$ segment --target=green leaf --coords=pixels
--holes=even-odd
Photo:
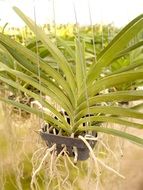
[[[30,84],[34,87],[42,92],[46,95],[51,97],[62,107],[68,112],[66,113],[70,113],[72,109],[70,103],[62,93],[56,89],[55,90],[54,86],[50,86],[51,84],[46,81],[47,85],[49,85],[49,87],[44,85],[43,83],[39,84],[39,81],[38,81],[31,77],[21,72],[14,70],[11,69],[4,65],[5,64],[0,63],[0,65],[3,69],[4,67],[6,71],[21,79],[29,84]],[[52,90],[53,88],[53,92]]]
[[[42,29],[35,24],[32,20],[25,15],[24,14],[21,10],[16,7],[13,7],[14,10],[21,18],[29,27],[35,34],[37,39],[41,41],[45,46],[54,58],[59,65],[59,66],[64,73],[67,79],[68,83],[69,83],[72,90],[72,92],[74,92],[76,88],[76,85],[74,75],[69,65],[69,64],[66,59],[62,53],[53,43],[48,37],[42,30]]]
[[[89,98],[88,103],[90,107],[95,105],[99,103],[106,103],[113,102],[117,103],[115,102],[129,101],[133,101],[143,99],[143,90],[128,90],[126,91],[121,91],[113,92],[105,94],[97,95],[93,97]],[[78,112],[83,109],[86,108],[87,104],[87,102],[85,101],[81,103],[77,109],[77,113]]]
[[[107,123],[113,123],[122,125],[135,128],[139,129],[143,129],[143,124],[137,123],[130,121],[124,120],[120,118],[108,116],[87,116],[89,117],[80,118],[82,119],[78,120],[77,124],[76,122],[74,128],[77,129],[79,128],[77,127],[81,125],[81,124],[89,122],[90,124],[95,122],[96,124],[96,121],[98,125],[98,122]]]
[[[138,110],[139,110],[139,111],[143,109],[143,103],[142,102],[136,105],[131,107],[131,109]]]
[[[59,37],[56,37],[58,41],[59,45],[62,45],[66,51],[67,53],[68,51],[68,53],[73,60],[76,61],[75,55],[75,51],[69,46],[69,42],[66,41]]]
[[[138,57],[137,59],[133,60],[131,64],[116,71],[111,73],[111,74],[108,75],[108,76],[116,74],[121,73],[135,69],[141,66],[143,66],[143,56]]]
[[[124,138],[138,144],[139,145],[143,145],[143,139],[128,133],[120,131],[121,130],[118,130],[110,128],[100,127],[96,126],[93,126],[89,127],[80,127],[78,128],[80,132],[81,131],[90,131],[88,130],[93,131],[100,132],[116,136]]]
[[[143,41],[139,41],[141,42],[138,42],[135,44],[127,48],[119,53],[112,61],[113,62],[118,59],[126,55],[132,51],[142,46],[143,46]]]
[[[18,102],[13,101],[5,98],[0,97],[0,100],[7,103],[12,105],[16,107],[26,111],[27,112],[32,113],[43,119],[49,123],[53,125],[54,125],[54,127],[58,129],[62,129],[66,131],[69,135],[71,132],[72,131],[68,128],[67,128],[60,122],[56,119],[46,114],[41,111],[34,108],[32,108],[24,104],[22,104]]]
[[[18,43],[8,37],[4,35],[0,34],[0,43],[4,44],[3,45],[9,52],[19,63],[19,64],[29,72],[32,72],[30,73],[35,74],[36,77],[39,77],[38,64],[39,61],[39,66],[40,66],[42,70],[40,73],[40,77],[48,80],[48,76],[47,78],[42,71],[47,72],[49,76],[50,76],[63,88],[65,93],[67,93],[69,98],[70,98],[70,100],[74,105],[74,98],[71,90],[68,84],[60,74],[50,66],[46,63],[36,54]]]
[[[143,14],[137,17],[133,20],[120,31],[116,36],[100,54],[98,55],[97,59],[97,63],[92,65],[89,71],[88,78],[88,85],[92,83],[101,73],[103,69],[109,65],[112,61],[120,52],[124,50],[132,38],[133,39],[138,33],[138,32],[142,30],[143,22]]]
[[[76,116],[75,121],[77,121],[83,117],[89,114],[104,114],[117,116],[124,117],[128,117],[140,119],[143,119],[143,113],[139,112],[129,108],[116,107],[112,106],[92,106],[94,107],[87,108],[80,111]]]
[[[64,126],[68,128],[69,127],[70,127],[68,123],[66,122],[64,117],[52,106],[40,96],[32,92],[32,91],[25,88],[16,82],[13,81],[0,76],[0,80],[17,89],[20,90],[30,96],[34,98],[34,99],[39,101],[40,104],[41,102],[42,107],[47,109],[58,118],[59,118],[64,125]]]
[[[91,97],[95,95],[101,91],[107,89],[111,87],[119,87],[117,86],[121,84],[121,85],[129,82],[133,82],[139,80],[139,79],[143,79],[143,70],[139,69],[141,70],[134,71],[130,71],[117,74],[105,77],[104,78],[97,81],[94,85],[90,85],[88,88],[89,96]],[[84,96],[85,92],[83,91],[81,96],[80,96],[78,101],[78,105],[82,102],[84,101]]]
[[[84,57],[85,57],[84,51],[84,47],[81,44],[80,40],[78,39],[76,39],[76,81],[78,89],[78,94],[80,94],[81,88],[83,83],[86,83],[83,81],[86,81],[86,66]],[[85,89],[85,86],[84,87]]]
[[[95,83],[95,88],[93,88],[93,92],[89,92],[92,94],[95,94],[100,91],[114,86],[115,87],[119,85],[120,84],[128,83],[129,82],[133,82],[140,79],[143,79],[143,70],[139,69],[141,70],[134,71],[130,71],[118,74],[113,75],[108,77],[108,76],[103,78],[103,79],[100,80]]]

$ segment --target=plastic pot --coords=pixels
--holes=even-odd
[[[74,157],[75,155],[73,146],[77,148],[77,153],[78,155],[77,160],[84,160],[88,159],[89,155],[89,150],[85,144],[81,139],[68,137],[64,136],[55,135],[53,134],[41,131],[40,134],[42,138],[46,143],[49,148],[54,144],[56,144],[56,150],[58,155],[62,150],[65,145],[66,147],[67,152],[70,157]],[[90,140],[88,140],[89,143],[92,148],[94,148],[96,141]],[[96,134],[93,136],[97,136],[97,132]]]

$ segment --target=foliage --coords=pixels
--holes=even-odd
[[[71,49],[71,46],[59,39],[65,52],[67,52],[68,57],[63,54],[62,50],[60,50],[49,36],[45,34],[41,28],[36,25],[33,21],[22,13],[18,8],[14,7],[16,12],[24,21],[35,34],[36,42],[36,46],[42,45],[45,49],[47,49],[50,60],[38,55],[38,47],[34,53],[34,51],[9,38],[8,35],[0,34],[0,42],[3,47],[14,59],[18,65],[16,69],[10,67],[3,59],[0,63],[0,80],[5,83],[25,93],[39,102],[42,106],[42,110],[37,109],[2,97],[0,99],[4,101],[27,111],[35,114],[42,118],[53,126],[63,134],[69,136],[73,134],[78,136],[82,131],[96,131],[113,135],[123,137],[139,144],[143,144],[143,139],[116,129],[106,128],[102,126],[97,126],[100,122],[115,123],[130,127],[134,127],[139,129],[143,129],[143,126],[138,119],[143,120],[143,113],[135,108],[138,107],[122,107],[116,102],[142,100],[143,98],[143,90],[135,90],[118,88],[124,84],[130,84],[143,81],[143,76],[142,61],[139,61],[139,57],[130,64],[125,64],[123,68],[113,69],[113,64],[127,55],[134,50],[139,48],[142,46],[143,42],[141,38],[133,44],[130,43],[142,29],[143,23],[143,15],[138,16],[120,31],[115,37],[96,57],[92,52],[93,59],[88,60],[84,40],[82,40],[80,34],[78,34],[75,40],[75,47]],[[66,121],[63,115],[59,112],[62,108],[68,115],[70,119],[70,123]],[[40,92],[40,95],[31,90],[26,88],[24,84],[29,84]],[[3,73],[8,73],[9,75],[18,79],[18,82],[9,78]],[[48,97],[52,100],[53,104],[45,99]],[[138,121],[130,121],[130,118]],[[68,61],[71,57],[72,62]]]

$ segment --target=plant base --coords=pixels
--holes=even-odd
[[[40,134],[42,138],[46,143],[49,148],[53,146],[53,144],[56,144],[56,150],[58,155],[63,149],[66,145],[66,148],[67,152],[70,157],[75,157],[75,151],[74,147],[76,148],[77,152],[77,160],[84,160],[88,159],[89,155],[89,150],[85,144],[81,139],[68,137],[56,135],[41,131]],[[92,148],[95,146],[96,142],[97,141],[89,140],[88,141],[89,143]],[[96,135],[97,137],[97,134]]]

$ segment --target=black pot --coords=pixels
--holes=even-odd
[[[89,155],[89,150],[85,144],[81,139],[68,137],[64,136],[55,135],[53,134],[41,131],[40,134],[42,138],[46,143],[49,148],[53,146],[53,144],[56,144],[56,150],[58,155],[62,150],[64,146],[66,146],[68,155],[71,157],[75,157],[74,150],[73,146],[74,148],[76,146],[78,155],[77,160],[84,160],[88,159]],[[94,148],[96,141],[90,140],[88,140],[89,143],[92,148]],[[93,136],[97,136],[97,134]]]

